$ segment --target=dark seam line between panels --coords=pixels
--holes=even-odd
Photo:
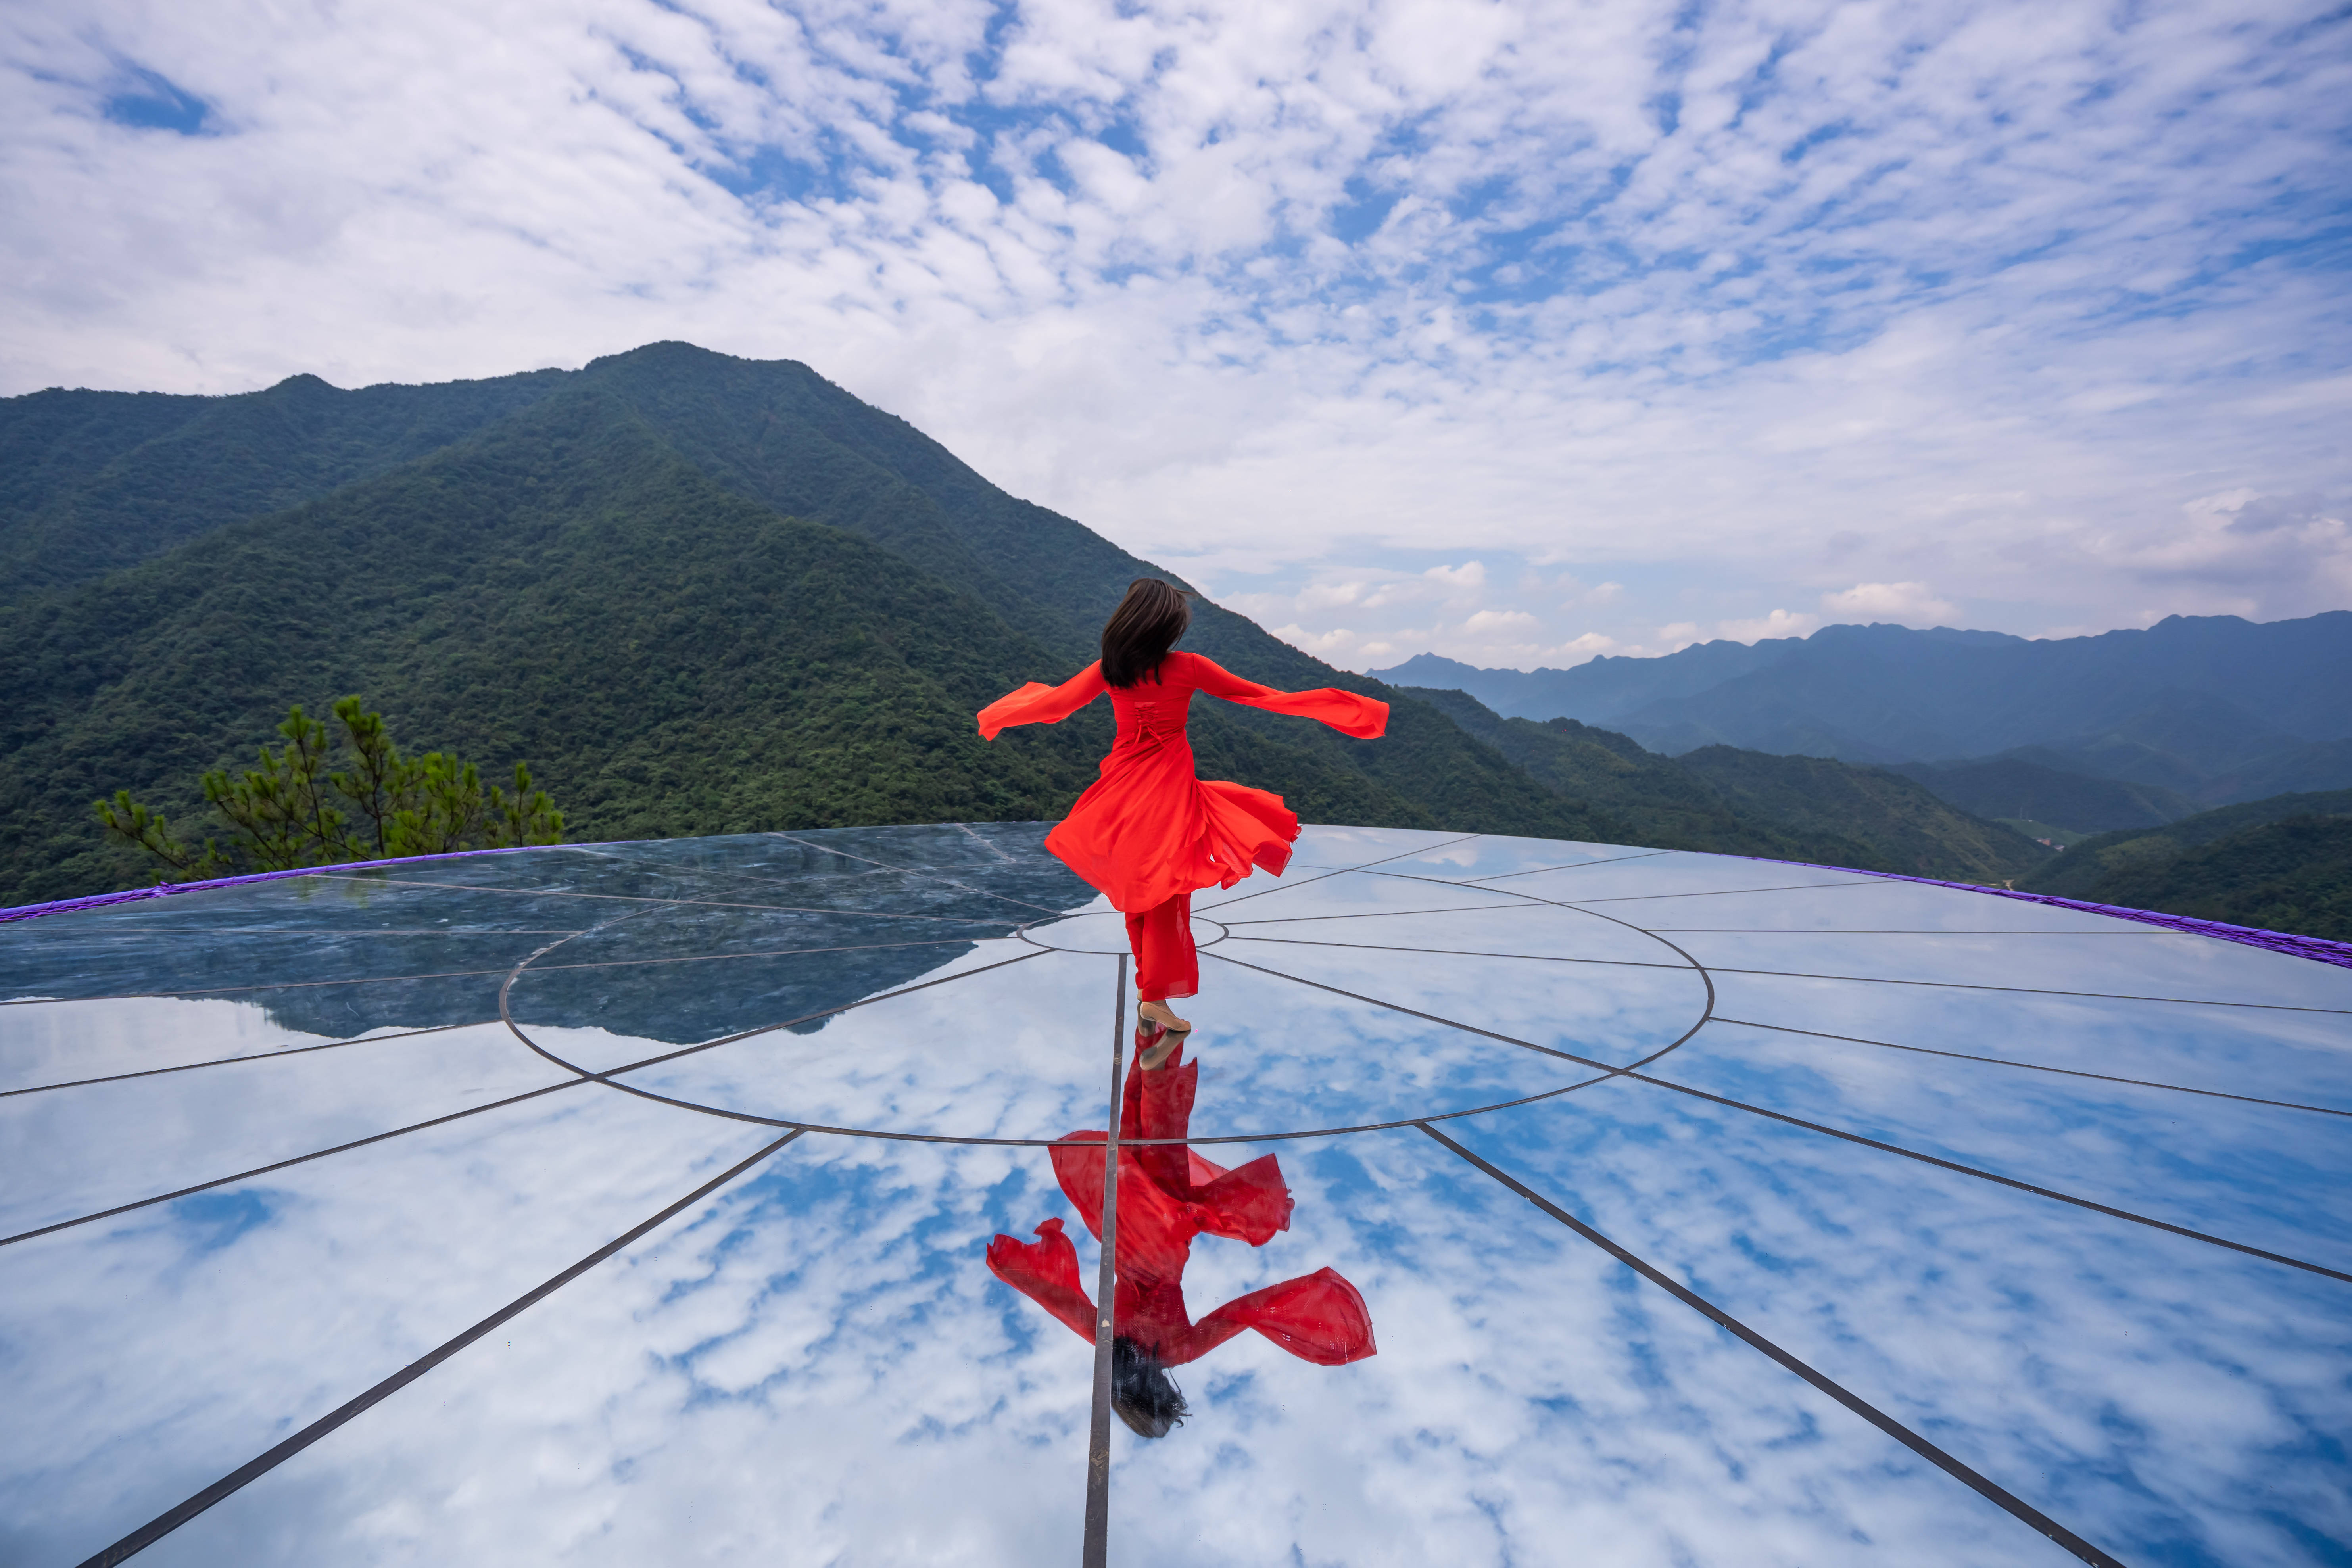
[[[672,1107],[747,1123],[887,1141],[1013,1147],[1062,1147],[1089,1141],[1060,1139],[1005,1139],[835,1127],[723,1109],[670,1096],[619,1081],[620,1075],[772,1031],[1065,950],[1045,949],[794,1019],[786,1020],[593,1074],[540,1046],[513,1021],[508,1003],[511,986],[533,960],[572,938],[566,937],[538,951],[517,965],[500,990],[501,1017],[515,1037],[541,1058],[607,1087]],[[1683,956],[1706,984],[1706,999],[1700,1018],[1671,1043],[1622,1069],[1427,1015],[1413,1016],[1600,1069],[1601,1076],[1498,1104],[1378,1123],[1339,1128],[1184,1139],[1124,1140],[1128,1143],[1210,1144],[1272,1142],[1380,1131],[1515,1108],[1563,1095],[1654,1061],[1685,1043],[1709,1020],[1716,993],[1704,965],[1665,938],[1653,938]],[[1638,926],[1596,912],[1593,917],[1638,931]],[[1258,971],[1278,979],[1296,980],[1273,971]],[[1322,990],[1335,989],[1311,982],[1298,982]],[[1411,1012],[1382,1002],[1378,1005]]]
[[[1048,1148],[1075,1147],[1091,1149],[1099,1147],[1098,1140],[1083,1138],[1024,1139],[904,1131],[832,1126],[714,1107],[600,1078],[604,1085],[682,1110],[761,1126],[796,1129],[813,1133],[884,1141],[992,1147]],[[1441,1121],[1480,1115],[1540,1102],[1607,1080],[1622,1069],[1612,1069],[1598,1076],[1513,1100],[1440,1113],[1426,1113],[1383,1122],[1328,1128],[1181,1138],[1121,1138],[1122,1147],[1170,1145],[1189,1146],[1292,1141],[1402,1129],[1427,1121]],[[1685,1042],[1678,1040],[1643,1061],[1651,1060]]]
[[[497,928],[442,927],[357,929],[270,926],[245,927],[194,925],[148,927],[107,925],[59,929],[71,934],[54,932],[26,938],[53,946],[68,945],[77,942],[96,942],[119,935],[158,934],[179,936],[206,936],[237,934],[275,935],[313,940],[393,936],[441,936],[482,938],[504,936],[574,934],[576,928]]]
[[[2265,1106],[2290,1109],[2352,1118],[2352,1110],[2227,1093],[2181,1085],[2080,1070],[1803,1029],[1785,1026],[1723,1017],[1721,1023],[1981,1063],[2187,1093]]]
[[[1669,894],[1604,897],[1575,900],[1563,900],[1515,890],[1486,888],[1483,880],[1454,879],[1391,870],[1372,871],[1369,874],[1467,890],[1485,890],[1536,902],[1579,909],[1592,903],[1737,895],[1769,891],[1808,890],[1819,888],[1889,885],[1885,878],[1873,878],[1864,880],[1791,885],[1769,888],[1719,889]]]
[[[937,883],[1044,913],[1059,913],[1063,912],[969,884],[937,872],[894,865],[825,846],[814,845],[778,830],[771,835],[823,852],[835,855],[885,870]]]
[[[2163,1004],[2262,1008],[2335,1014],[2352,1010],[2301,1007],[2284,1005],[2187,998],[2125,995],[1884,977],[1844,976],[1737,968],[1709,965],[1711,973],[1775,977],[1805,978],[1860,984],[1890,984],[2073,996],[2098,999],[2142,1000]],[[1230,940],[1366,951],[1405,952],[1450,956],[1475,956],[1517,961],[1593,964],[1677,970],[1684,966],[1650,962],[1426,948],[1421,947],[1234,935]],[[1864,1041],[1872,1045],[1885,1042]]]
[[[2352,1275],[2315,1264],[1953,1162],[1653,1077],[1636,1070],[1655,1057],[1621,1068],[1463,1024],[1382,1000],[1256,966],[1220,954],[1211,954],[1223,962],[1363,1002],[1436,1022],[1604,1070],[1610,1076],[1629,1079],[2038,1195],[2236,1251],[2352,1283]]]
[[[1064,950],[1039,948],[1008,959],[789,1019],[701,1042],[642,1060],[594,1073],[562,1061],[523,1036],[512,1020],[508,1002],[508,990],[523,971],[519,965],[500,990],[500,1019],[534,1051],[583,1075],[603,1080],[681,1058],[927,989]]]
[[[320,873],[320,879],[347,881],[369,886],[500,894],[539,898],[564,898],[684,908],[736,909],[829,915],[848,918],[940,921],[970,924],[1000,923],[975,920],[969,916],[944,916],[803,906],[789,906],[693,899],[671,899],[487,885],[442,883],[403,879],[372,878]]]
[[[2060,1192],[1637,1072],[1624,1075],[1636,1080],[1807,1130],[2127,1221],[2352,1284],[2352,1274]]]
[[[1330,870],[1319,877],[1307,879],[1297,883],[1281,883],[1207,907],[1212,910],[1225,908],[1290,888],[1307,886],[1341,875],[1363,871],[1412,856],[1424,854],[1487,836],[1475,833],[1440,841],[1431,846],[1401,851],[1397,854],[1356,866]]]
[[[25,1005],[50,1003],[137,999],[154,999],[373,984],[387,984],[444,978],[462,978],[503,973],[504,968],[457,972],[439,972],[305,982],[278,982],[247,985],[202,987],[142,993],[109,994],[92,996],[15,999],[0,1003],[0,1006]]]
[[[79,1568],[111,1568],[228,1497],[414,1381],[777,1152],[801,1135],[794,1131],[770,1143],[604,1246],[215,1483],[85,1561]]]
[[[1707,987],[1707,998],[1700,1018],[1674,1041],[1625,1068],[1615,1068],[1428,1015],[1414,1014],[1433,1022],[1601,1069],[1600,1076],[1508,1101],[1454,1111],[1404,1118],[1384,1122],[1332,1128],[1174,1139],[1122,1139],[1127,1145],[1180,1144],[1184,1146],[1287,1141],[1397,1129],[1429,1121],[1447,1121],[1527,1105],[1564,1095],[1658,1060],[1688,1041],[1709,1020],[1715,998],[1712,984],[1702,966],[1693,965]],[[1004,1147],[1039,1147],[1091,1146],[1091,1140],[992,1138],[963,1135],[908,1132],[830,1126],[734,1110],[683,1100],[618,1081],[618,1075],[671,1058],[667,1057],[610,1069],[593,1078],[605,1086],[677,1108],[724,1119],[767,1126],[791,1128],[841,1136],[870,1138],[886,1141]],[[526,1035],[508,1017],[508,1027],[528,1047],[549,1060],[576,1072],[585,1070],[551,1054]],[[965,977],[961,974],[908,988],[912,991]],[[683,1055],[728,1041],[715,1041],[672,1055]],[[1297,980],[1272,971],[1258,971],[1278,979]],[[1397,1011],[1412,1012],[1388,1003],[1375,1004]],[[1315,988],[1331,990],[1314,982],[1298,981]],[[892,993],[868,1000],[877,1001],[905,993]],[[1246,969],[1257,967],[1229,960]],[[851,1007],[866,1005],[863,1002],[847,1005]],[[980,973],[986,970],[973,970],[966,973]],[[790,1026],[779,1024],[769,1028]]]
[[[691,954],[655,959],[599,961],[546,965],[535,973],[855,952],[895,950],[919,946],[976,944],[982,942],[1005,940],[1001,937],[976,935],[889,943],[855,944],[809,949],[763,950],[740,953]],[[64,1002],[181,997],[367,984],[382,984],[508,973],[504,966],[487,970],[358,977],[329,981],[270,983],[252,985],[195,988],[173,991],[109,994],[97,996],[31,999],[0,1003],[4,1005],[31,1005],[32,1001]]]
[[[1083,1521],[1082,1568],[1106,1568],[1110,1498],[1110,1420],[1113,1394],[1118,1158],[1122,1143],[1124,1011],[1128,955],[1118,955],[1114,991],[1114,1025],[1110,1044],[1110,1085],[1103,1144],[1103,1184],[1099,1219],[1099,1246],[1087,1487]]]
[[[1348,913],[1313,916],[1271,917],[1249,921],[1220,921],[1216,923],[1234,926],[1248,924],[1291,923],[1336,920],[1363,920],[1458,912],[1496,912],[1526,909],[1528,904],[1453,906],[1423,910],[1376,910]]]
[[[1674,850],[1654,850],[1645,854],[1610,858],[1544,867],[1480,878],[1460,879],[1459,885],[1478,886],[1491,881],[1554,871],[1580,869],[1590,866],[1618,863],[1680,852]]]
[[[1836,935],[1989,935],[2040,937],[2088,936],[2147,937],[2189,934],[2158,928],[2122,926],[2116,930],[2063,930],[2041,931],[2020,928],[1980,929],[1969,928],[1932,929],[1928,928],[1642,928],[1646,930],[1681,934],[1777,934],[1813,936]]]
[[[90,1079],[0,1090],[0,1098],[4,1098],[179,1072],[242,1062],[268,1060],[343,1047],[402,1039],[497,1023],[496,1017],[481,1020],[326,1042],[317,1045],[96,1077]]]
[[[1222,953],[1209,953],[1219,961],[1276,979],[1300,984],[1528,1050],[1568,1060],[1611,1076],[1622,1076],[1661,1055],[1663,1051],[1622,1067],[1549,1047],[1316,981],[1256,965]],[[1698,1023],[1674,1045],[1679,1046],[1712,1017],[1712,985],[1707,1005]],[[1433,1118],[1409,1118],[1403,1125]]]
[[[2072,996],[2089,999],[2145,1001],[2164,1004],[2291,1011],[2337,1016],[2352,1014],[2352,1009],[2198,998],[2187,998],[2125,994],[2089,993],[2064,989],[1991,985],[1979,983],[1949,982],[1889,977],[1856,976],[1719,966],[1713,966],[1716,973],[1783,978],[1800,978],[1857,984],[1875,984],[1971,990],[2011,994]]]
[[[1293,939],[1234,935],[1223,940],[1245,941],[1268,944],[1297,945],[1360,951],[1409,952],[1443,956],[1474,956],[1523,962],[1593,964],[1625,967],[1646,967],[1684,973],[1689,966],[1650,961],[1614,960],[1538,954],[1499,952],[1473,950],[1453,950],[1396,944],[1357,943],[1310,939]]]
[[[1766,892],[1819,889],[1843,887],[1893,885],[1881,879],[1812,884],[1796,884],[1751,889],[1716,889],[1688,892],[1650,895],[1630,895],[1575,900],[1544,900],[1577,907],[1589,903],[1628,901],[1650,901],[1706,897],[1738,896]]]
[[[1420,1129],[1467,1163],[1680,1300],[1898,1442],[2082,1560],[2103,1568],[2124,1568],[2118,1560],[2077,1535],[1966,1464],[1549,1200],[1530,1187],[1431,1126]]]
[[[231,1183],[244,1180],[509,1106],[593,1080],[584,1075],[503,1099],[199,1184],[0,1238],[3,1247],[189,1195]]]
[[[761,950],[739,953],[708,953],[635,960],[592,961],[540,966],[534,973],[732,960],[856,952],[887,951],[923,946],[975,944],[987,941],[1002,941],[1005,938],[976,935],[968,937],[927,939],[892,943],[850,944],[808,949]]]
[[[2202,1005],[2292,1011],[2332,1015],[2352,1014],[2352,1010],[2213,999],[2094,993],[2052,988],[2032,988],[1893,977],[1856,976],[1742,968],[1711,964],[1706,966],[1710,973],[1781,978],[1801,978],[1854,984],[1878,984],[1978,990],[2000,993],[2068,996],[2106,1000],[2135,1000],[2170,1005]],[[1459,956],[1480,956],[1542,962],[1591,963],[1675,969],[1677,965],[1629,961],[1559,957],[1551,955],[1501,953],[1289,939],[1235,936],[1234,940],[1378,951],[1418,952]],[[1580,909],[1583,907],[1552,900],[1536,900],[1555,907]],[[1618,921],[1634,930],[1657,937],[1658,931]],[[1275,923],[1270,921],[1230,923]],[[1305,918],[1370,918],[1366,917],[1300,917]]]

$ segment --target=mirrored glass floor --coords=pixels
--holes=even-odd
[[[0,1564],[1024,1563],[2166,1564],[2346,1563],[2352,1526],[2352,970],[2093,914],[1813,868],[1616,846],[1309,827],[1289,872],[1198,896],[1196,1031],[1162,1067],[1139,1067],[1121,919],[1042,849],[1043,825],[950,825],[550,848],[201,890],[0,925]],[[1103,1226],[1118,1236],[1118,1332],[1097,1348]]]

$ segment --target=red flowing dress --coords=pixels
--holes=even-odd
[[[1194,1237],[1205,1233],[1260,1246],[1288,1226],[1294,1202],[1272,1154],[1228,1171],[1179,1142],[1130,1146],[1119,1150],[1114,1327],[1167,1365],[1188,1363],[1248,1328],[1307,1362],[1334,1366],[1370,1357],[1377,1351],[1368,1308],[1357,1289],[1330,1267],[1248,1293],[1194,1321],[1186,1308],[1181,1282]],[[989,1268],[1090,1342],[1096,1336],[1096,1309],[1082,1282],[1076,1250],[1058,1217],[1036,1226],[1034,1243],[998,1234],[986,1251]],[[1129,1071],[1123,1095],[1122,1138],[1185,1138],[1197,1087],[1197,1065],[1181,1061],[1181,1045],[1168,1067]],[[1100,1237],[1104,1161],[1099,1130],[1072,1132],[1049,1152],[1060,1185],[1097,1239]]]
[[[1226,781],[1199,779],[1185,729],[1190,702],[1196,689],[1245,706],[1318,720],[1352,737],[1368,740],[1383,734],[1389,710],[1384,702],[1335,688],[1286,693],[1234,676],[1208,658],[1173,650],[1155,673],[1131,688],[1108,688],[1097,662],[1057,688],[1033,681],[980,710],[980,733],[992,740],[1007,726],[1059,721],[1108,690],[1118,722],[1116,743],[1100,766],[1100,775],[1046,838],[1046,847],[1123,912],[1139,915],[1175,897],[1213,886],[1229,888],[1259,866],[1277,877],[1287,865],[1300,823],[1277,795]]]

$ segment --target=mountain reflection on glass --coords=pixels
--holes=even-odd
[[[1193,1321],[1183,1300],[1182,1279],[1194,1237],[1204,1233],[1261,1247],[1288,1227],[1294,1203],[1275,1156],[1265,1155],[1229,1171],[1178,1141],[1129,1145],[1123,1141],[1185,1139],[1197,1089],[1198,1064],[1185,1061],[1181,1043],[1162,1068],[1129,1069],[1124,1084],[1118,1184],[1113,1408],[1142,1437],[1163,1437],[1189,1411],[1167,1368],[1192,1362],[1248,1328],[1305,1361],[1331,1367],[1370,1357],[1376,1351],[1370,1312],[1358,1289],[1330,1267],[1247,1293]],[[1034,1243],[999,1234],[987,1248],[989,1268],[1092,1343],[1096,1334],[1096,1308],[1082,1283],[1076,1249],[1058,1217],[1037,1226]],[[1098,1241],[1101,1235],[1104,1162],[1100,1152],[1082,1146],[1105,1140],[1103,1130],[1075,1131],[1049,1152],[1059,1184]]]

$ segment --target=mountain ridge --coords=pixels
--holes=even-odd
[[[1876,625],[1825,626],[1807,638],[1702,644],[1654,660],[1596,660],[1567,671],[1481,670],[1427,654],[1373,674],[1401,683],[1414,674],[1442,673],[1507,716],[1604,723],[1669,756],[1712,744],[1885,764],[1953,765],[2019,759],[2063,772],[2171,790],[2208,806],[2286,789],[2352,784],[2352,612],[2333,611],[2298,619],[2256,624],[2235,616],[2168,617],[2152,627],[2036,642],[2002,634]]]
[[[603,360],[552,384],[505,387],[516,405],[480,418],[483,384],[457,384],[459,437],[402,462],[383,461],[414,423],[356,444],[321,440],[350,422],[278,420],[267,399],[231,411],[278,442],[190,458],[187,410],[131,404],[139,428],[109,443],[66,418],[51,433],[86,457],[82,493],[51,463],[5,538],[105,510],[74,508],[90,493],[131,497],[121,550],[142,558],[58,585],[32,584],[0,605],[0,677],[18,697],[0,719],[0,902],[21,902],[146,879],[131,852],[105,847],[86,815],[96,795],[128,787],[190,825],[203,769],[236,765],[290,704],[362,691],[411,747],[452,747],[495,768],[529,759],[583,837],[638,837],[902,820],[1044,818],[1065,810],[1109,742],[1105,712],[979,742],[972,712],[1023,679],[1060,679],[1093,657],[1093,630],[1129,578],[1154,569],[1070,521],[1002,494],[926,437],[792,362],[750,362],[668,343]],[[1204,704],[1192,728],[1203,771],[1274,784],[1309,816],[1572,837],[1606,837],[1609,820],[1550,794],[1425,705],[1403,700],[1383,742],[1360,742],[1266,715]],[[1273,684],[1387,689],[1316,662],[1238,616],[1204,603],[1189,645]],[[195,529],[158,487],[118,484],[131,471],[180,473],[199,520],[310,485],[295,504]],[[0,417],[0,434],[26,453],[27,421]],[[278,401],[333,401],[318,383]]]

